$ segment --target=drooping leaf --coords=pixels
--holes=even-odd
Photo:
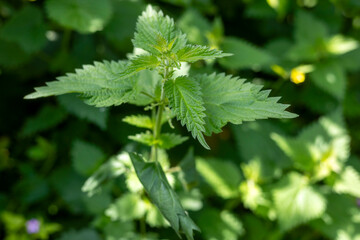
[[[146,133],[140,133],[133,136],[129,136],[129,139],[142,143],[149,146],[157,145],[161,148],[165,149],[169,149],[174,147],[182,143],[188,139],[187,137],[183,137],[179,135],[172,133],[166,133],[160,134],[160,138],[157,140],[155,140],[153,134],[149,132],[144,132]]]
[[[303,176],[295,172],[291,172],[281,179],[277,186],[272,190],[276,211],[281,230],[288,230],[303,223],[305,223],[311,220],[319,217],[325,212],[326,206],[326,198],[314,187],[309,184],[305,176]]]
[[[187,238],[193,240],[193,230],[201,231],[199,229],[191,219],[185,211],[181,205],[177,195],[171,187],[166,178],[165,174],[162,169],[159,163],[155,162],[147,162],[140,156],[134,153],[129,153],[137,175],[143,185],[151,200],[158,208],[163,215],[169,222],[179,237],[180,235],[180,231],[184,232]]]
[[[65,76],[59,77],[58,76],[57,81],[48,82],[46,86],[35,88],[36,92],[35,92],[24,97],[27,99],[31,99],[56,95],[60,95],[68,93],[80,93],[86,100],[86,104],[102,107],[115,105],[119,105],[132,99],[135,89],[132,88],[135,83],[135,78],[123,79],[119,80],[118,77],[124,70],[126,66],[126,63],[122,61],[117,62],[111,61],[113,62],[104,61],[103,63],[95,62],[94,65],[86,65],[81,69],[76,70],[75,73],[70,73]]]
[[[221,49],[225,52],[233,53],[233,56],[224,58],[219,61],[222,66],[232,69],[252,68],[257,69],[268,65],[274,61],[274,57],[264,50],[254,46],[244,40],[232,37],[228,37],[222,42]]]
[[[64,95],[60,96],[57,98],[60,104],[70,113],[76,116],[81,119],[84,119],[88,121],[93,123],[98,126],[102,129],[105,129],[108,116],[108,109],[104,108],[96,108],[92,106],[90,106],[86,104],[74,95],[67,94],[69,95]]]
[[[204,120],[205,116],[205,112],[204,103],[202,99],[202,95],[200,87],[198,83],[187,77],[183,76],[177,78],[173,80],[168,80],[165,84],[165,96],[169,99],[169,103],[170,107],[175,114],[178,120],[180,120],[182,125],[186,125],[188,131],[191,131],[193,137],[198,139],[201,144],[207,149],[210,149],[206,142],[202,133],[205,131],[205,122]]]
[[[185,47],[179,50],[176,54],[179,61],[188,62],[194,62],[199,60],[203,60],[219,58],[230,56],[232,56],[232,54],[227,53],[223,53],[223,52],[216,49],[210,49],[209,47],[198,45],[186,45]]]
[[[260,91],[263,86],[246,83],[244,79],[240,79],[222,74],[213,74],[211,75],[198,75],[193,78],[201,87],[205,110],[205,131],[206,135],[210,135],[214,132],[215,133],[221,132],[221,128],[229,122],[236,124],[240,124],[244,121],[253,121],[257,119],[278,118],[292,118],[298,115],[284,111],[289,105],[277,103],[279,99],[278,97],[268,97],[270,91],[266,90]]]
[[[103,161],[105,156],[101,149],[94,145],[83,141],[78,140],[74,142],[71,154],[72,156],[72,162],[75,170],[80,174],[86,176],[88,176],[94,172],[100,165]]]
[[[98,0],[47,0],[45,5],[48,14],[51,19],[55,21],[62,26],[66,28],[72,29],[78,31],[82,33],[92,33],[103,29],[105,25],[111,17],[112,13],[112,9],[111,2],[108,0],[96,1]]]
[[[43,48],[47,40],[45,35],[46,31],[46,27],[43,19],[42,12],[37,8],[33,6],[28,5],[19,11],[1,28],[0,33],[0,37],[8,41],[14,42],[20,45],[26,52],[31,53],[35,52]]]
[[[221,161],[216,159],[209,159],[198,158],[196,161],[196,167],[200,174],[205,180],[213,189],[216,193],[216,194],[225,199],[234,198],[239,196],[238,187],[242,179],[240,171],[232,162],[224,160]]]
[[[168,16],[164,16],[163,11],[156,11],[149,5],[139,18],[136,27],[136,31],[133,43],[135,47],[141,48],[155,55],[159,55],[168,51],[175,52],[184,47],[186,43],[186,35],[182,34],[175,26],[173,19]]]

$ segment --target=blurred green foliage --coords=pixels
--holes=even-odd
[[[96,0],[58,0],[14,1],[0,0],[0,178],[0,238],[8,240],[16,239],[107,240],[130,239],[178,239],[169,224],[150,201],[136,175],[127,152],[135,150],[147,154],[149,148],[131,142],[129,135],[136,136],[141,131],[125,122],[136,122],[146,128],[146,119],[135,118],[144,111],[142,107],[125,105],[107,108],[96,108],[85,104],[73,95],[30,101],[23,100],[23,96],[32,92],[32,88],[94,61],[124,59],[129,52],[134,52],[131,41],[138,15],[144,10],[147,3],[159,6],[164,12],[175,18],[182,31],[187,34],[191,43],[207,45],[235,55],[216,61],[204,61],[193,64],[189,71],[193,73],[210,73],[216,70],[239,76],[274,89],[270,96],[283,96],[282,102],[292,104],[291,111],[300,114],[299,118],[288,121],[270,120],[225,127],[222,133],[205,138],[213,151],[207,151],[191,139],[167,153],[160,154],[162,166],[171,185],[179,196],[179,201],[203,232],[195,234],[195,239],[308,240],[332,239],[339,240],[360,239],[360,82],[360,3],[356,0],[225,0],[164,0],[158,1]],[[26,223],[33,219],[38,219],[39,229],[38,233],[30,233]],[[141,77],[153,79],[154,84],[140,87],[156,89],[156,77],[145,71]],[[133,119],[123,117],[132,113]],[[150,100],[144,97],[141,101],[145,103]]]

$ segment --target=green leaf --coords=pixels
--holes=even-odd
[[[155,141],[153,134],[149,132],[145,132],[147,133],[143,133],[137,134],[133,136],[129,136],[129,139],[142,143],[149,146],[157,145],[161,148],[165,149],[169,149],[174,147],[182,143],[188,139],[187,137],[183,137],[179,135],[172,133],[167,133],[161,134],[159,139]]]
[[[312,152],[311,145],[301,140],[283,136],[280,135],[272,132],[271,137],[282,151],[291,159],[294,163],[295,168],[305,171],[312,171],[315,166],[317,160],[313,153]]]
[[[23,64],[29,60],[29,55],[22,48],[22,47],[17,44],[13,42],[7,41],[0,38],[0,53],[1,51],[0,58],[0,65],[5,67],[8,68],[12,68],[17,67],[22,64]],[[11,56],[11,58],[8,57]]]
[[[136,27],[136,31],[133,43],[135,47],[141,48],[155,55],[160,55],[169,51],[176,52],[180,49],[184,47],[186,43],[186,36],[176,29],[174,22],[170,17],[166,16],[165,17],[161,10],[157,12],[152,8],[149,4],[147,8],[138,19]]]
[[[242,178],[240,171],[232,162],[224,160],[210,159],[196,158],[196,167],[200,174],[205,180],[213,189],[216,193],[216,194],[225,199],[234,198],[239,197],[239,193],[238,188]]]
[[[46,105],[34,116],[27,119],[21,131],[21,135],[24,136],[29,136],[35,134],[35,133],[44,131],[56,126],[63,121],[66,117],[66,113],[63,109],[51,106]]]
[[[218,210],[211,208],[200,211],[198,219],[199,225],[202,230],[205,239],[218,240],[234,240],[239,239],[239,237],[243,235],[245,231],[241,222],[237,217],[228,211],[224,211],[220,212]]]
[[[168,227],[169,225],[168,221],[164,218],[160,211],[153,205],[151,204],[147,206],[146,221],[151,227]]]
[[[344,54],[348,52],[352,51],[358,48],[359,47],[359,43],[355,39],[351,38],[341,35],[336,35],[327,41],[327,51],[335,55],[339,55]]]
[[[141,128],[153,129],[154,125],[154,124],[152,120],[149,116],[143,115],[132,115],[130,116],[125,116],[127,117],[123,118],[123,121],[131,125]]]
[[[253,121],[257,119],[278,118],[292,118],[298,115],[284,111],[289,105],[277,103],[279,99],[278,97],[268,97],[270,91],[268,90],[260,91],[262,86],[249,83],[245,83],[245,80],[223,74],[214,74],[210,75],[198,75],[193,78],[199,84],[201,88],[205,110],[205,131],[206,135],[210,135],[214,132],[217,133],[221,132],[221,128],[228,122],[236,124],[240,124],[244,121]]]
[[[248,68],[258,69],[262,67],[267,66],[274,62],[274,57],[267,52],[249,43],[244,40],[232,37],[227,37],[229,38],[225,38],[220,48],[225,52],[233,53],[234,55],[230,57],[222,59],[219,61],[221,65],[227,68],[233,69],[237,69]]]
[[[60,104],[61,105],[70,113],[76,116],[81,119],[84,119],[98,126],[102,129],[106,129],[106,124],[108,117],[109,114],[108,109],[104,108],[96,108],[92,106],[90,106],[86,104],[74,95],[64,95],[57,98]]]
[[[111,218],[112,222],[113,221],[119,220],[126,221],[143,218],[142,217],[145,215],[146,211],[146,205],[144,201],[142,200],[140,195],[135,193],[126,193],[118,199],[112,204],[109,207],[105,212],[105,215]]]
[[[311,78],[318,87],[330,94],[334,97],[339,100],[343,99],[345,94],[346,82],[347,84],[346,74],[343,68],[337,62],[329,61],[323,61],[315,65],[315,71],[311,72],[310,75]]]
[[[185,76],[177,78],[173,80],[168,80],[165,84],[165,94],[169,101],[170,108],[175,114],[178,120],[180,120],[182,125],[186,125],[188,131],[191,131],[193,137],[198,139],[201,144],[207,149],[210,149],[206,142],[202,133],[205,131],[204,124],[205,113],[204,103],[202,99],[202,95],[200,87],[198,83]]]
[[[48,14],[50,18],[62,26],[66,28],[72,29],[77,31],[81,33],[92,33],[103,29],[105,25],[111,17],[112,13],[112,6],[110,0],[104,0],[100,1],[96,0],[47,0],[45,5]]]
[[[318,190],[309,184],[305,176],[303,176],[295,172],[291,172],[281,179],[280,181],[272,191],[276,210],[279,223],[282,230],[288,230],[298,225],[320,217],[325,212],[326,206],[326,199]]]
[[[101,240],[101,238],[99,234],[93,229],[87,228],[89,229],[82,229],[77,231],[73,230],[68,231],[61,234],[61,237],[56,240]]]
[[[145,6],[143,2],[135,1],[112,1],[114,12],[112,17],[109,22],[104,29],[103,32],[107,40],[108,40],[118,49],[122,51],[128,50],[132,49],[131,39],[133,36],[137,18],[141,13]]]
[[[143,70],[148,69],[153,69],[160,65],[160,61],[156,56],[147,54],[143,54],[145,55],[139,55],[131,59],[125,70],[119,77],[122,78],[127,78]]]
[[[134,89],[136,89],[134,98],[129,101],[132,104],[141,106],[145,106],[151,103],[156,99],[160,99],[161,95],[161,90],[160,85],[162,77],[159,75],[157,71],[143,70],[137,74],[137,80]]]
[[[355,201],[354,198],[344,194],[339,195],[337,194],[331,194],[327,196],[328,202],[328,206],[326,210],[326,216],[321,219],[312,222],[312,227],[319,231],[330,239],[343,240],[354,240],[360,238],[360,224],[358,220],[360,216],[360,210]]]
[[[135,83],[135,78],[123,79],[117,79],[122,74],[126,67],[125,61],[113,62],[104,61],[103,63],[95,62],[94,65],[87,65],[83,66],[83,69],[77,69],[74,73],[70,73],[65,76],[59,77],[57,79],[58,81],[47,82],[47,86],[35,88],[36,92],[25,96],[25,99],[31,99],[56,95],[60,95],[68,93],[80,93],[86,100],[87,104],[99,107],[118,105],[128,101],[133,98],[134,91],[133,86]]]
[[[19,11],[8,21],[2,27],[0,33],[1,38],[5,40],[11,41],[16,43],[20,45],[26,52],[31,53],[38,51],[44,47],[47,41],[45,34],[46,34],[46,28],[45,24],[43,20],[42,12],[37,8],[33,6],[27,5]]]
[[[225,53],[216,49],[210,49],[210,48],[206,46],[196,45],[186,45],[185,47],[179,50],[176,54],[179,61],[186,62],[194,62],[200,60],[205,60],[219,58],[230,56],[234,55],[233,54]]]
[[[206,37],[205,37],[207,33],[211,31],[211,26],[208,20],[198,11],[194,8],[187,8],[183,15],[177,20],[177,23],[180,29],[186,34],[189,41],[190,42],[196,44],[205,45],[207,42]]]
[[[73,147],[71,152],[72,158],[72,162],[75,170],[80,174],[85,176],[89,176],[90,175],[100,166],[103,161],[105,156],[101,149],[94,145],[83,141],[78,140],[74,142]]]
[[[140,156],[134,153],[129,153],[137,175],[143,185],[151,200],[158,208],[163,215],[170,223],[173,228],[180,238],[180,231],[184,232],[187,238],[193,240],[193,230],[201,231],[199,229],[187,214],[181,205],[178,197],[168,182],[164,172],[158,162],[147,162]]]
[[[255,182],[262,182],[271,180],[275,177],[280,177],[283,169],[288,167],[292,164],[283,152],[269,136],[273,133],[282,133],[280,128],[268,121],[257,121],[231,127],[237,144],[237,150],[245,163],[249,171],[248,173],[244,172],[245,177],[254,181]],[[263,146],[260,148],[257,146]]]
[[[333,187],[336,193],[347,193],[354,196],[358,198],[360,198],[360,176],[358,172],[351,166],[347,166],[339,175],[339,177],[336,181]]]
[[[294,36],[295,40],[299,43],[302,42],[306,42],[310,44],[313,44],[318,42],[319,41],[326,39],[328,35],[328,31],[325,24],[308,12],[303,11],[299,10],[295,15],[295,27]]]

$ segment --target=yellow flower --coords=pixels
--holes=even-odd
[[[298,84],[299,84],[305,81],[305,73],[296,69],[292,69],[291,71],[290,78],[293,83]]]

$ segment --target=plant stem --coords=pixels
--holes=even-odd
[[[157,152],[158,148],[158,144],[157,142],[159,139],[161,133],[162,117],[163,112],[164,108],[164,98],[165,100],[164,87],[165,83],[168,78],[169,71],[169,67],[167,66],[165,66],[164,71],[164,79],[162,80],[161,87],[161,93],[160,104],[158,107],[157,113],[156,115],[155,124],[153,132],[154,142],[155,140],[155,145],[152,146],[151,153],[151,159],[156,162],[158,161]]]

